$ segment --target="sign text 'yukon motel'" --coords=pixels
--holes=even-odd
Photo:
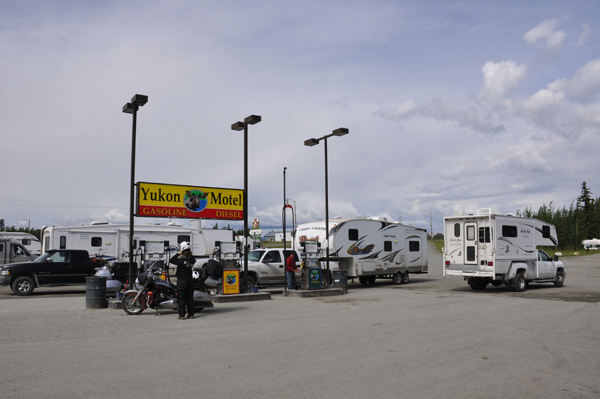
[[[157,183],[137,182],[137,211],[136,216],[145,217],[203,218],[210,219],[243,220],[243,190],[206,187],[197,187],[177,185],[170,185]]]

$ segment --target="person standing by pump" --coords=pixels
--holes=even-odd
[[[288,288],[288,290],[296,289],[296,278],[295,273],[297,269],[296,263],[293,252],[290,252],[290,255],[287,257],[286,262],[286,269],[285,267],[287,277],[286,280]]]
[[[185,241],[180,243],[180,251],[170,259],[170,263],[177,265],[176,273],[178,297],[178,319],[185,319],[187,309],[187,318],[194,319],[194,299],[193,301],[194,286],[192,277],[193,267],[196,261],[196,259],[192,256],[190,243]]]

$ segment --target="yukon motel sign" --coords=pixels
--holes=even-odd
[[[137,217],[161,217],[239,220],[244,219],[243,208],[243,190],[235,189],[170,185],[157,183],[137,182]]]

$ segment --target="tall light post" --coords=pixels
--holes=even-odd
[[[346,128],[339,128],[332,131],[332,133],[317,139],[313,138],[304,141],[304,145],[311,147],[317,145],[322,139],[324,142],[325,164],[325,215],[326,233],[325,231],[326,239],[326,263],[327,275],[329,275],[329,219],[328,196],[328,162],[327,139],[333,136],[342,136],[348,134],[349,130]]]
[[[148,100],[148,96],[144,95],[136,94],[132,97],[131,102],[124,104],[122,111],[133,115],[132,132],[131,161],[130,199],[130,208],[129,217],[130,221],[129,232],[129,286],[132,287],[135,275],[135,268],[133,262],[133,247],[134,225],[134,205],[135,171],[136,135],[137,115],[138,109],[146,104]]]
[[[432,221],[432,212],[429,210],[424,210],[424,212],[429,212],[430,220],[430,236],[431,240],[433,238]]]
[[[248,254],[249,248],[247,236],[248,232],[248,125],[253,125],[260,122],[263,119],[258,115],[251,115],[246,117],[243,122],[238,121],[231,125],[231,129],[237,131],[244,130],[244,191],[243,202],[244,224],[243,230],[244,248],[244,257],[243,264],[244,268],[243,277],[243,289],[247,291],[248,263]]]

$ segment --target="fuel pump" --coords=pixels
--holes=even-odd
[[[223,270],[222,277],[222,292],[225,294],[240,294],[240,260],[242,252],[242,243],[238,241],[217,241],[215,244],[215,250],[214,257],[221,265]]]
[[[145,241],[140,243],[144,250],[143,256],[144,270],[146,270],[152,265],[156,265],[157,261],[159,263],[158,267],[163,271],[160,278],[167,279],[168,267],[165,267],[168,261],[167,256],[167,252],[169,245],[168,241]]]
[[[306,241],[301,243],[303,260],[301,270],[301,289],[308,290],[321,288],[321,284],[322,272],[319,260],[320,256],[320,242],[314,241]]]

